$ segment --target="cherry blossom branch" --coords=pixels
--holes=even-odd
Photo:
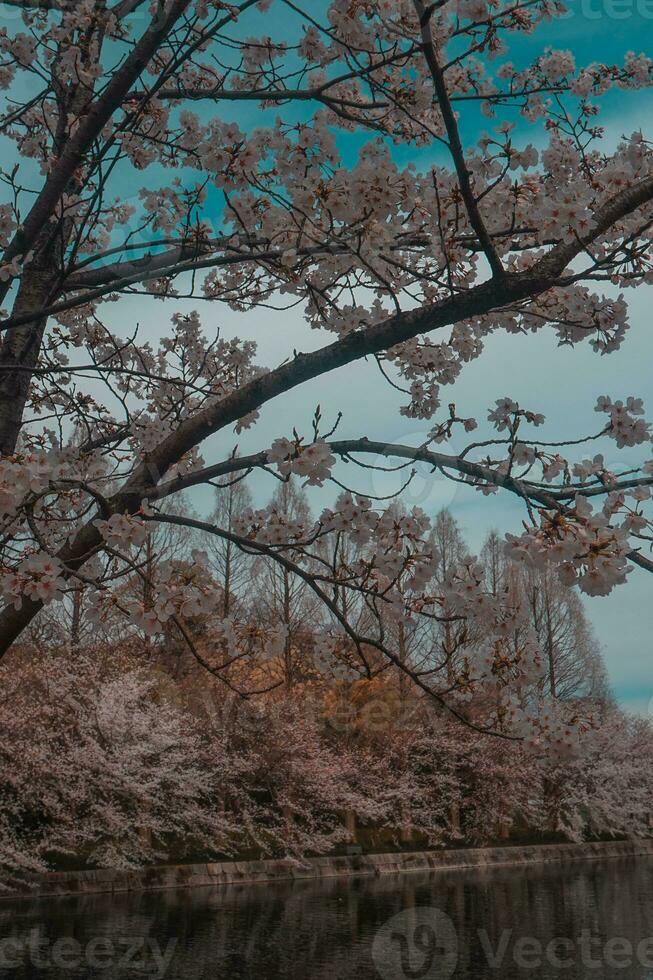
[[[535,296],[551,287],[574,257],[621,218],[653,199],[653,175],[615,195],[596,213],[594,227],[581,239],[561,243],[523,272],[509,273],[500,281],[490,280],[445,300],[417,310],[401,313],[363,331],[356,332],[310,354],[298,354],[293,360],[262,376],[186,420],[148,456],[109,503],[116,513],[138,513],[147,487],[154,488],[173,464],[210,435],[248,415],[275,397],[305,382],[371,354],[386,350],[423,332],[428,332],[502,307],[518,300]],[[9,606],[0,615],[0,655],[5,653],[42,606],[29,598],[19,610]],[[65,567],[78,568],[103,544],[98,531],[91,522],[62,548],[58,556]]]
[[[28,252],[49,220],[73,174],[82,162],[88,148],[112,116],[117,106],[121,105],[130,89],[153,54],[162,43],[191,4],[192,0],[171,0],[164,15],[155,18],[124,63],[85,115],[75,134],[71,137],[51,171],[29,214],[4,252],[1,263],[8,264],[14,258]],[[9,282],[0,285],[0,302],[4,299],[9,289]]]
[[[482,217],[470,181],[471,175],[467,165],[456,118],[451,105],[444,75],[439,63],[431,31],[430,21],[435,8],[433,4],[426,6],[422,0],[413,0],[419,20],[424,52],[433,80],[435,90],[449,140],[449,144],[462,195],[471,224],[481,244],[494,276],[500,279],[504,274],[503,265],[493,244]]]

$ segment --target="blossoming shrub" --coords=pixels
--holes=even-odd
[[[6,877],[23,870],[44,870],[51,861],[85,863],[91,866],[129,868],[165,858],[165,837],[174,836],[187,850],[225,848],[236,829],[215,805],[225,774],[222,758],[210,754],[209,742],[156,676],[133,663],[119,663],[107,649],[101,658],[54,653],[32,664],[7,664],[2,671],[3,700],[0,709],[0,819],[9,832],[0,836],[0,868]]]

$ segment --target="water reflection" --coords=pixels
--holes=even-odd
[[[0,977],[21,980],[65,980],[100,977],[116,980],[147,976],[183,980],[305,980],[400,979],[512,980],[516,977],[579,979],[623,977],[627,980],[653,980],[653,930],[653,861],[633,859],[575,863],[568,866],[445,873],[299,882],[270,886],[260,885],[125,895],[114,899],[102,896],[52,901],[0,902]]]

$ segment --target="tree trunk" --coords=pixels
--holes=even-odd
[[[81,623],[81,613],[83,589],[81,586],[74,589],[72,599],[73,603],[71,633],[71,650],[77,650],[80,645]]]
[[[291,599],[290,588],[290,577],[288,572],[285,568],[283,571],[283,608],[284,624],[288,630],[284,646],[284,661],[285,685],[288,692],[292,687],[293,679],[292,648],[290,630]]]
[[[452,835],[455,837],[461,837],[461,816],[459,804],[455,803],[450,806],[450,820]]]
[[[37,364],[46,323],[47,316],[27,324],[8,331],[0,347],[0,454],[6,456],[15,452],[21,428],[33,370]],[[36,312],[49,304],[56,286],[56,276],[51,269],[46,271],[33,265],[24,271],[11,315],[20,316]]]
[[[556,664],[555,659],[555,647],[552,624],[550,599],[548,593],[548,589],[545,592],[545,606],[547,629],[547,637],[546,641],[549,675],[550,696],[555,700],[557,696]]]
[[[226,545],[225,560],[224,590],[223,595],[223,619],[228,618],[230,610],[231,571],[232,551],[232,545],[229,540]],[[229,529],[231,530],[231,512],[230,515],[230,525]]]
[[[350,834],[352,842],[356,842],[357,830],[356,812],[352,810],[346,810],[344,814],[345,829]]]

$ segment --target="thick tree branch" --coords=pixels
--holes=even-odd
[[[73,0],[0,0],[1,3],[8,6],[21,8],[27,10],[41,10],[46,11],[71,9],[73,4]]]

